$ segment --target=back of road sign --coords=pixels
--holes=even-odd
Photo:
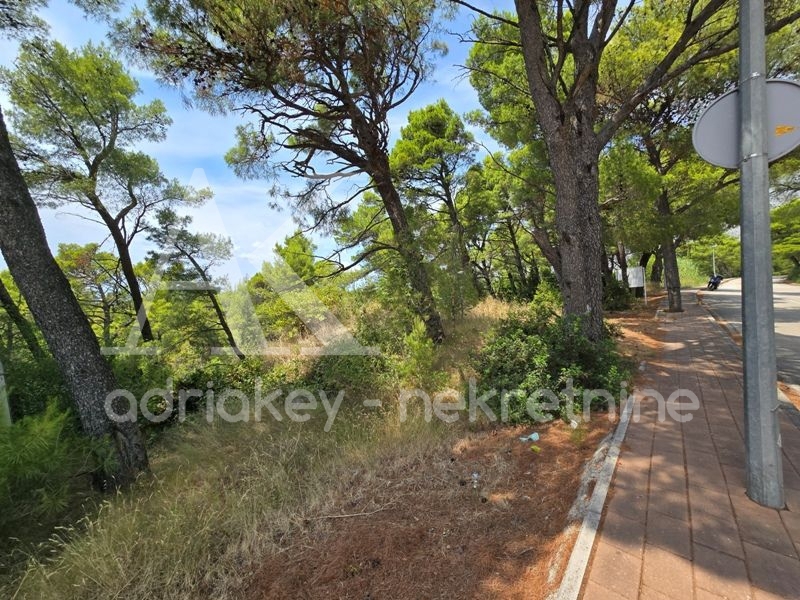
[[[740,139],[739,98],[738,89],[734,89],[714,100],[703,112],[695,125],[692,137],[694,146],[699,155],[709,163],[726,168],[739,168],[742,158],[740,154]],[[786,80],[772,79],[767,81],[768,149],[768,160],[773,161],[789,153],[800,144],[800,84]]]

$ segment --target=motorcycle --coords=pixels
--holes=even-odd
[[[716,290],[719,286],[723,279],[722,275],[712,275],[708,282],[707,287],[708,290]]]

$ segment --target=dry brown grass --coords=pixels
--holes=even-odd
[[[542,438],[537,452],[517,438],[532,428],[487,428],[462,422],[449,426],[414,418],[401,425],[389,402],[386,409],[372,414],[352,407],[340,415],[330,434],[322,433],[324,414],[305,424],[275,423],[222,425],[195,424],[173,431],[153,459],[153,477],[141,481],[131,493],[112,498],[98,514],[52,540],[49,559],[32,558],[23,578],[0,590],[0,598],[132,599],[369,598],[544,598],[557,585],[572,539],[563,531],[578,486],[581,468],[612,424],[600,417],[578,433],[559,422],[537,428]],[[448,341],[439,351],[441,364],[458,366],[451,379],[464,381],[470,353],[477,349],[487,329],[508,313],[508,304],[487,300],[451,329]]]
[[[468,311],[464,318],[447,324],[447,336],[444,342],[437,350],[435,367],[446,370],[448,374],[448,385],[455,389],[459,389],[471,377],[477,376],[472,367],[474,357],[481,348],[486,338],[487,332],[509,314],[514,305],[495,298],[490,297],[483,300]]]
[[[410,460],[441,439],[435,428],[387,428],[383,419],[352,415],[339,421],[330,434],[321,433],[323,420],[304,424],[226,424],[185,426],[168,440],[162,452],[153,457],[153,478],[143,479],[131,493],[110,499],[98,514],[69,530],[63,530],[48,545],[52,559],[32,558],[23,578],[0,590],[2,598],[60,599],[241,598],[250,568],[262,557],[281,551],[284,538],[312,515],[322,515],[336,509],[346,476],[353,468],[369,470],[371,463],[392,447]]]
[[[557,587],[565,559],[567,515],[577,489],[581,467],[611,425],[601,418],[579,436],[560,422],[541,427],[540,453],[533,451],[517,438],[531,429],[519,427],[480,431],[442,439],[441,443],[410,454],[402,448],[390,448],[366,471],[354,469],[346,480],[336,508],[330,514],[308,516],[302,527],[286,539],[283,550],[266,556],[250,586],[249,599],[345,599],[386,598],[414,600],[421,598],[463,598],[532,599],[544,598]]]

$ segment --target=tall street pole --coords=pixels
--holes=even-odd
[[[712,275],[716,277],[717,270],[716,272],[715,252],[715,245],[712,245]]]
[[[755,502],[773,508],[784,508],[782,465],[779,433],[771,251],[768,160],[767,153],[767,110],[764,5],[763,0],[740,0],[740,58],[741,164],[741,228],[743,341],[745,430],[747,495]]]

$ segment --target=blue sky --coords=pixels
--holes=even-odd
[[[214,200],[203,207],[191,211],[196,230],[215,232],[230,237],[234,243],[234,259],[219,269],[218,275],[225,275],[232,284],[257,271],[263,261],[271,259],[273,246],[295,230],[289,211],[277,212],[268,208],[268,191],[273,182],[239,180],[224,162],[223,155],[234,143],[235,126],[243,122],[239,114],[211,115],[198,109],[187,108],[177,90],[158,83],[150,73],[129,65],[129,71],[138,79],[142,92],[137,100],[143,104],[157,98],[164,102],[173,121],[164,142],[143,144],[138,148],[156,158],[166,176],[197,187],[209,186],[214,193]],[[476,95],[458,65],[464,64],[469,47],[452,35],[444,35],[450,52],[437,62],[432,78],[423,84],[411,98],[390,116],[392,138],[397,138],[409,112],[444,97],[454,110],[462,114],[479,107]],[[51,0],[50,6],[40,14],[49,24],[51,37],[72,48],[79,47],[89,41],[105,41],[106,29],[103,24],[86,19],[82,12],[63,0]],[[50,247],[55,251],[59,243],[85,243],[102,240],[107,234],[102,227],[79,217],[67,209],[52,210],[44,209],[40,211]],[[17,43],[0,39],[0,63],[12,67],[17,51]],[[473,16],[463,11],[444,27],[453,32],[466,32]],[[514,5],[508,0],[480,3],[483,8],[509,9]],[[134,258],[141,259],[148,249],[144,238],[134,242]],[[317,236],[316,241],[322,251],[332,248],[332,242]],[[9,108],[7,95],[0,93],[0,104],[6,112]],[[486,136],[475,130],[476,137],[487,142]],[[349,184],[343,182],[338,185],[343,194]]]

